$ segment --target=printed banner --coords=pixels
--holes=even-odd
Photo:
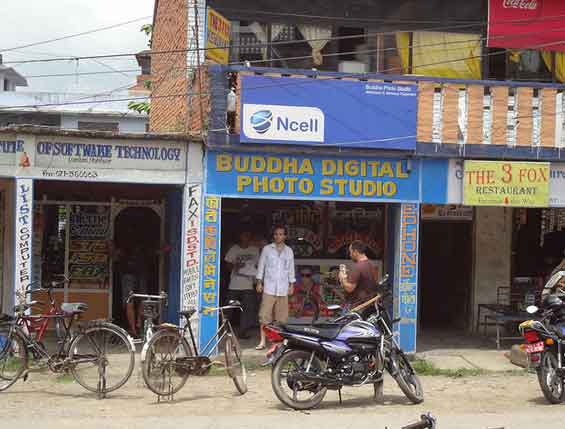
[[[271,143],[330,146],[412,150],[416,149],[417,85],[329,79],[305,79],[259,76],[241,76],[241,90],[240,141],[248,143]]]
[[[61,137],[47,138],[30,137],[23,140],[14,138],[0,141],[0,173],[20,177],[63,180],[141,182],[164,183],[184,183],[185,179],[187,143],[182,142],[156,141],[135,141],[120,139],[93,139]]]
[[[420,210],[418,204],[402,204],[400,218],[399,239],[398,268],[397,279],[398,315],[401,319],[399,326],[401,348],[406,352],[416,352],[416,331],[417,325],[418,289],[419,214]]]
[[[419,197],[419,161],[410,161],[398,158],[341,158],[333,157],[291,155],[243,154],[207,152],[208,194],[240,196],[265,196],[281,198],[289,197],[294,198],[342,200],[408,200],[417,201]]]
[[[489,0],[489,18],[487,47],[523,49],[535,49],[549,51],[565,51],[565,28],[563,24],[565,13],[565,2],[561,0]]]
[[[213,351],[212,347],[205,348],[210,340],[215,335],[218,325],[218,312],[214,309],[218,306],[220,289],[219,280],[220,258],[220,229],[221,199],[217,197],[207,196],[204,199],[203,253],[202,264],[202,283],[200,289],[200,353],[206,354]]]
[[[29,179],[16,178],[15,183],[16,188],[15,197],[15,237],[14,250],[15,254],[14,277],[14,291],[16,295],[16,303],[24,302],[26,288],[30,285],[32,276],[32,236],[33,214],[33,181]]]
[[[463,196],[465,205],[492,206],[539,207],[549,207],[549,185],[550,163],[522,162],[478,161],[464,161],[464,182]]]
[[[207,11],[207,19],[206,50],[206,58],[220,64],[227,64],[229,60],[229,52],[231,28],[230,21],[208,6]]]
[[[202,184],[186,184],[184,188],[183,207],[183,218],[182,271],[181,310],[187,310],[191,308],[198,308],[199,303],[198,296],[201,268],[201,253],[200,248],[201,238],[201,196]],[[199,317],[196,313],[191,320],[192,328],[197,340]],[[184,319],[180,321],[184,324]]]

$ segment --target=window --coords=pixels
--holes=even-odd
[[[78,121],[78,130],[87,130],[106,131],[119,132],[119,122],[105,122],[83,121]]]

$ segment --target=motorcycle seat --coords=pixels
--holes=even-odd
[[[323,324],[289,324],[283,325],[284,329],[289,332],[308,336],[312,336],[324,339],[332,340],[336,338],[343,327],[343,324],[331,323],[325,323]]]

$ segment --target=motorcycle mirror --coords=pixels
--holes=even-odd
[[[538,307],[534,305],[531,305],[526,308],[527,313],[532,314],[536,313],[538,311]]]
[[[342,308],[338,305],[334,305],[336,304],[327,306],[327,309],[330,311],[336,311],[341,309]]]

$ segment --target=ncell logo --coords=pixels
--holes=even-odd
[[[256,132],[260,134],[264,134],[271,128],[273,116],[272,112],[269,110],[260,110],[251,115],[250,120],[251,125]]]
[[[242,119],[243,137],[249,141],[258,140],[274,140],[291,141],[324,142],[324,114],[319,108],[302,106],[261,105],[253,104],[244,104]]]

